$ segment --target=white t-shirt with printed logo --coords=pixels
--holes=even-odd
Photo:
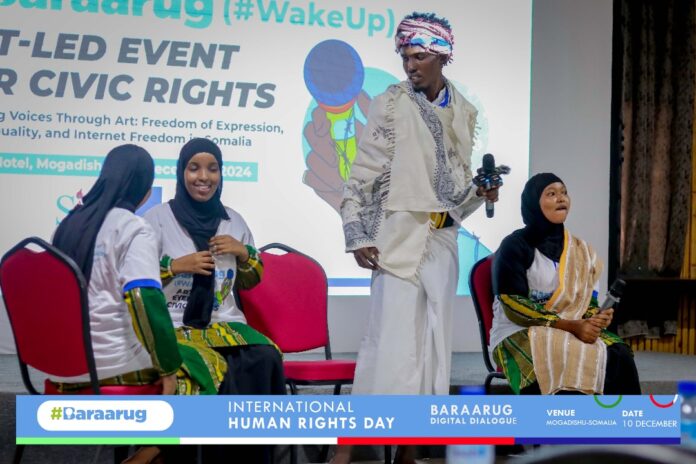
[[[160,246],[160,256],[166,255],[174,259],[197,252],[192,239],[186,231],[177,221],[168,203],[151,208],[145,215],[145,219],[150,222],[156,233]],[[238,322],[247,323],[244,315],[237,307],[232,290],[237,274],[237,264],[236,257],[231,254],[215,257],[216,268],[215,273],[215,290],[216,296],[210,322]],[[183,325],[183,316],[189,294],[192,286],[193,274],[179,274],[169,281],[163,289],[174,326],[179,327]],[[253,245],[253,237],[246,223],[239,213],[227,207],[225,209],[230,219],[221,221],[216,235],[228,235],[245,244]]]
[[[92,269],[88,287],[91,338],[98,377],[102,379],[130,372],[153,367],[150,355],[138,339],[134,330],[132,320],[123,296],[125,291],[135,287],[152,287],[161,288],[157,243],[153,228],[144,220],[123,208],[113,208],[107,215],[97,235]],[[88,375],[70,378],[50,377],[55,381],[72,382],[89,381]]]

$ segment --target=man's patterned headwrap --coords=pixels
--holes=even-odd
[[[451,29],[447,27],[441,22],[436,20],[434,15],[418,15],[414,14],[407,17],[398,25],[395,37],[396,52],[399,53],[403,47],[416,46],[420,46],[426,51],[434,54],[447,56],[447,63],[452,62],[452,49],[454,42],[454,38]]]

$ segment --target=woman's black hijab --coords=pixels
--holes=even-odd
[[[89,281],[93,262],[94,251],[97,235],[109,211],[116,206],[134,212],[151,188],[154,178],[154,163],[149,153],[139,146],[128,144],[116,147],[107,154],[97,181],[83,199],[83,203],[74,208],[60,224],[53,237],[53,244],[72,258],[81,269],[85,279]]]
[[[210,140],[202,138],[195,138],[186,143],[181,149],[177,165],[177,181],[175,197],[169,203],[176,220],[186,231],[192,239],[197,251],[209,250],[208,241],[217,234],[217,230],[221,220],[229,218],[220,200],[222,188],[222,174],[218,188],[210,200],[203,202],[197,201],[191,197],[186,189],[185,176],[186,167],[193,156],[200,153],[207,153],[214,155],[221,170],[223,162],[220,148]],[[206,328],[210,322],[213,309],[215,280],[213,272],[209,277],[194,273],[192,287],[183,316],[183,321],[185,325],[197,328]]]
[[[564,224],[554,224],[547,219],[541,210],[540,201],[542,193],[547,186],[557,182],[564,183],[559,177],[551,173],[541,173],[533,176],[526,183],[521,196],[521,212],[525,227],[514,232],[504,239],[496,254],[493,266],[493,285],[495,294],[510,294],[528,296],[529,290],[526,276],[526,272],[534,260],[534,249],[538,249],[543,255],[556,262],[560,261],[564,242]]]
[[[537,248],[543,254],[554,261],[559,262],[563,248],[564,232],[564,224],[555,224],[550,222],[542,212],[540,204],[541,195],[546,187],[557,182],[563,183],[562,179],[551,173],[540,173],[530,178],[526,184],[521,197],[521,208],[524,225],[523,233],[526,239],[533,248]]]

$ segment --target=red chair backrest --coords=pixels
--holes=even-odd
[[[492,272],[493,254],[476,263],[471,271],[470,278],[470,285],[472,297],[479,319],[483,324],[485,333],[486,348],[490,340],[490,330],[492,325],[493,313],[493,304],[494,298],[492,284]]]
[[[261,256],[264,266],[262,281],[252,289],[239,291],[241,305],[249,324],[269,337],[286,353],[299,352],[326,346],[328,341],[327,303],[328,295],[328,284],[324,270],[315,260],[287,246],[274,244],[261,249],[279,248],[287,252],[281,255],[262,252]]]
[[[15,340],[19,360],[41,371],[52,375],[68,377],[89,373],[88,357],[91,360],[91,343],[89,353],[84,342],[89,341],[89,323],[86,303],[86,286],[79,270],[74,262],[43,240],[33,238],[22,241],[5,255],[0,264],[0,286]],[[44,248],[39,252],[26,248],[29,243]],[[87,327],[87,341],[82,330]]]

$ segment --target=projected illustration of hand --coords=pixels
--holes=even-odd
[[[354,104],[344,111],[340,112],[329,112],[321,106],[317,106],[312,113],[312,118],[305,126],[303,134],[310,148],[306,161],[307,168],[303,177],[303,182],[314,190],[317,195],[338,211],[341,203],[343,185],[350,175],[350,169],[357,153],[357,145],[364,127],[355,116],[357,106],[363,114],[367,114],[371,99],[366,92],[361,91]]]
[[[338,211],[341,203],[343,185],[350,175],[350,170],[357,152],[357,144],[363,128],[360,118],[364,118],[369,108],[370,98],[362,88],[364,82],[365,72],[362,61],[356,50],[345,42],[338,40],[326,40],[314,46],[307,56],[304,66],[304,77],[305,85],[317,104],[304,128],[304,138],[310,150],[306,155],[307,169],[303,176],[303,182],[314,190],[317,195]]]

